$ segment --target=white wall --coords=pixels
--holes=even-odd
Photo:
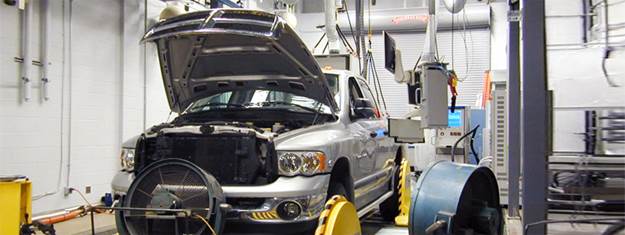
[[[595,45],[582,46],[582,20],[580,16],[562,17],[566,15],[582,15],[582,0],[546,0],[546,15],[548,88],[554,92],[554,151],[584,151],[584,143],[582,137],[579,133],[583,132],[584,122],[583,111],[591,109],[620,108],[625,108],[625,66],[625,46],[625,40],[623,24],[625,23],[625,2],[614,0],[608,0],[610,5],[609,9],[610,23],[613,27],[611,42],[616,45],[611,57],[607,62],[608,72],[615,81],[624,86],[618,87],[610,87],[606,82],[601,69],[601,61],[603,50],[602,42],[603,34],[597,30],[591,34],[590,43]],[[507,70],[507,20],[506,16],[507,6],[506,1],[498,0],[490,3],[493,14],[491,48],[492,70]],[[564,46],[561,44],[573,44]],[[599,6],[598,11],[602,10]]]
[[[615,82],[622,85],[622,87],[610,87],[603,76],[601,65],[604,48],[602,45],[580,46],[557,46],[563,44],[582,44],[582,19],[578,17],[556,17],[563,15],[574,15],[583,13],[581,1],[559,0],[548,0],[546,4],[547,26],[547,37],[548,51],[547,55],[549,88],[553,90],[554,94],[554,151],[584,151],[583,137],[578,134],[584,131],[584,110],[621,107],[625,108],[625,66],[625,46],[625,38],[622,33],[625,29],[623,25],[625,18],[622,14],[625,10],[625,3],[617,0],[609,0],[609,19],[610,25],[621,25],[620,28],[614,28],[611,33],[611,43],[620,44],[606,62],[607,71]],[[603,43],[603,32],[593,30],[591,34],[591,43]],[[598,7],[597,11],[601,13],[603,7]],[[601,26],[595,30],[601,30]]]
[[[145,7],[141,1],[99,0],[63,1],[51,0],[52,22],[50,61],[50,100],[42,101],[39,88],[40,68],[34,66],[31,72],[33,83],[33,101],[23,103],[20,89],[19,74],[20,65],[12,60],[20,55],[20,14],[15,7],[0,4],[0,111],[0,175],[11,174],[27,175],[33,182],[33,195],[40,195],[50,191],[56,193],[33,202],[33,213],[40,213],[75,206],[83,203],[79,196],[75,194],[64,197],[63,188],[67,185],[84,191],[86,185],[92,186],[92,193],[86,195],[90,201],[95,202],[106,192],[110,192],[110,180],[119,169],[119,149],[123,140],[139,133],[146,127],[165,121],[169,112],[159,71],[153,49],[148,49],[144,60],[144,48],[139,43],[144,27],[144,17]],[[38,7],[42,0],[33,0],[34,6],[31,46],[34,60],[39,60],[40,31]],[[158,0],[150,0],[148,10],[150,17],[157,15],[162,5]],[[68,172],[70,177],[66,183]]]

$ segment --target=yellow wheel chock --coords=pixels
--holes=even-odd
[[[410,187],[409,177],[410,169],[408,161],[405,158],[401,163],[400,168],[398,190],[399,188],[399,215],[395,219],[395,224],[398,226],[408,226],[409,216],[410,203],[411,199],[410,192],[411,192]]]
[[[318,226],[314,235],[361,235],[361,229],[358,215],[356,209],[353,204],[344,197],[339,195],[335,195],[325,203],[325,208],[321,213]]]

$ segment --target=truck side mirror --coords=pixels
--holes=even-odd
[[[356,117],[357,118],[368,118],[373,117],[376,115],[372,103],[368,99],[362,98],[358,98],[354,100],[354,106],[353,110]]]

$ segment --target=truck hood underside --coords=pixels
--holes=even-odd
[[[194,101],[218,93],[235,90],[258,89],[284,91],[316,100],[336,110],[337,105],[332,97],[328,84],[318,64],[299,37],[282,19],[272,14],[259,11],[231,9],[217,9],[208,11],[195,12],[168,19],[157,24],[148,31],[142,40],[155,42],[157,46],[163,79],[170,107],[174,112],[180,112]]]

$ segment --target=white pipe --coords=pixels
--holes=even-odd
[[[325,27],[326,35],[328,39],[329,47],[330,54],[338,54],[340,49],[338,39],[338,34],[336,28],[337,23],[336,18],[337,14],[336,9],[336,0],[324,0],[325,10]]]
[[[66,177],[65,181],[64,195],[67,196],[70,194],[69,187],[70,189],[71,169],[72,147],[72,92],[72,81],[73,77],[72,68],[73,63],[72,58],[72,16],[73,0],[64,1],[64,15],[67,15],[67,20],[65,20],[65,16],[63,17],[66,24],[67,36],[64,40],[64,51],[65,55],[64,58],[67,58],[64,63],[65,68],[67,69],[68,91],[68,119],[67,148],[66,171]]]
[[[422,55],[421,63],[425,63],[434,62],[437,60],[437,43],[436,37],[437,31],[436,4],[434,0],[428,0],[428,11],[429,15],[426,30],[426,36],[424,44],[424,47]]]
[[[42,71],[41,86],[40,84],[42,98],[45,101],[49,100],[49,92],[48,88],[49,78],[48,74],[49,66],[49,54],[50,56],[49,48],[51,29],[51,17],[52,11],[50,5],[50,0],[43,0],[40,2],[41,6],[40,13],[44,16],[42,24],[44,28],[41,38],[41,53]],[[63,151],[60,151],[59,164],[56,188],[52,191],[46,192],[42,194],[32,196],[32,201],[38,200],[45,197],[57,194],[60,191],[62,178],[63,166]],[[63,118],[61,118],[61,136],[60,135],[61,145],[59,146],[63,146]],[[61,117],[63,116],[63,100],[61,103]],[[64,94],[63,92],[60,94]]]
[[[32,85],[30,79],[30,73],[29,75],[32,59],[30,53],[30,28],[32,20],[32,5],[30,1],[25,1],[25,7],[22,11],[21,39],[21,45],[22,63],[21,72],[22,92],[24,102],[30,101],[31,97],[31,93]]]
[[[51,27],[51,9],[49,0],[41,0],[41,13],[44,15],[43,20],[43,25],[44,29],[41,37],[42,43],[41,42],[42,49],[41,47],[42,76],[40,81],[41,83],[41,94],[44,101],[49,100],[49,89],[48,85],[49,81],[49,69],[50,61],[49,57],[50,55],[49,50]]]

